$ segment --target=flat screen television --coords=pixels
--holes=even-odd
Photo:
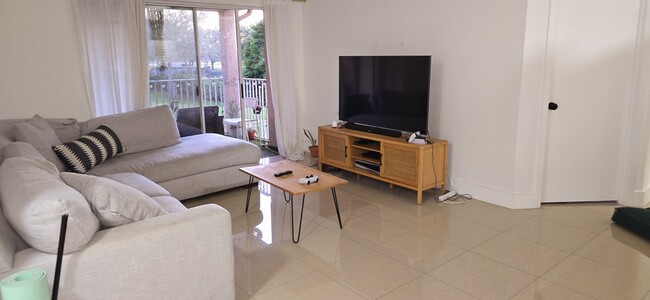
[[[431,56],[339,56],[339,119],[349,122],[345,127],[372,132],[383,133],[382,129],[389,129],[387,135],[400,136],[402,131],[411,132],[419,131],[425,135],[428,130],[428,115],[431,60]]]

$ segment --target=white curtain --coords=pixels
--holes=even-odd
[[[267,61],[273,106],[275,111],[275,118],[276,140],[280,154],[284,157],[291,160],[303,160],[304,148],[301,143],[297,124],[298,98],[296,90],[297,82],[295,73],[295,42],[290,23],[290,6],[293,0],[264,0],[264,15],[267,57]]]
[[[81,60],[87,94],[92,115],[97,116],[124,112],[146,107],[147,103],[148,83],[145,30],[145,21],[144,0],[72,0],[72,8],[78,46],[80,50]]]

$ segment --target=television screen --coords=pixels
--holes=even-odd
[[[431,56],[339,56],[339,119],[357,124],[410,132],[420,131],[423,135],[427,133]]]

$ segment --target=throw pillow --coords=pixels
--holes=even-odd
[[[7,158],[0,167],[0,196],[4,213],[7,220],[27,244],[40,251],[53,254],[57,253],[60,228],[61,215],[69,214],[64,252],[67,253],[81,249],[89,242],[99,228],[99,223],[87,202],[81,194],[64,183],[59,176],[58,170],[47,167],[41,163],[32,159],[24,157]]]
[[[100,126],[93,131],[85,135],[74,141],[51,147],[56,154],[68,167],[71,170],[78,173],[85,173],[93,167],[118,154],[126,150],[119,138],[111,128],[105,124]]]
[[[141,192],[133,188],[113,180],[89,175],[62,172],[60,176],[67,184],[77,190],[86,198],[101,224],[105,229],[143,220],[162,215],[167,213],[155,200]]]
[[[46,120],[37,115],[34,116],[34,117],[24,122],[18,123],[15,126],[15,131],[16,141],[26,142],[34,146],[39,153],[49,161],[55,164],[60,171],[65,170],[65,166],[53,151],[51,147],[61,143],[55,132]]]

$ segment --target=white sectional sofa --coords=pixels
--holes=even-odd
[[[260,149],[247,142],[215,134],[204,134],[180,138],[171,109],[161,106],[128,113],[96,118],[83,122],[67,119],[46,119],[58,139],[53,139],[24,123],[30,122],[43,127],[43,120],[0,120],[0,162],[0,170],[0,280],[16,272],[31,268],[44,268],[51,286],[56,258],[52,247],[58,238],[59,217],[63,213],[70,214],[59,296],[63,299],[234,299],[234,273],[230,214],[218,205],[208,205],[187,209],[178,201],[247,184],[249,179],[237,169],[243,166],[258,164]],[[110,126],[127,150],[90,169],[85,177],[99,183],[100,191],[89,195],[87,186],[72,184],[61,162],[54,162],[50,147],[58,142],[65,143],[78,139],[103,124]],[[113,205],[136,205],[113,195],[133,189],[147,199],[148,206],[155,205],[158,212],[153,217],[132,207],[114,210]],[[107,228],[101,213],[129,222],[123,225]],[[122,187],[105,192],[108,178],[111,186]],[[32,128],[37,133],[30,133],[25,128]]]

